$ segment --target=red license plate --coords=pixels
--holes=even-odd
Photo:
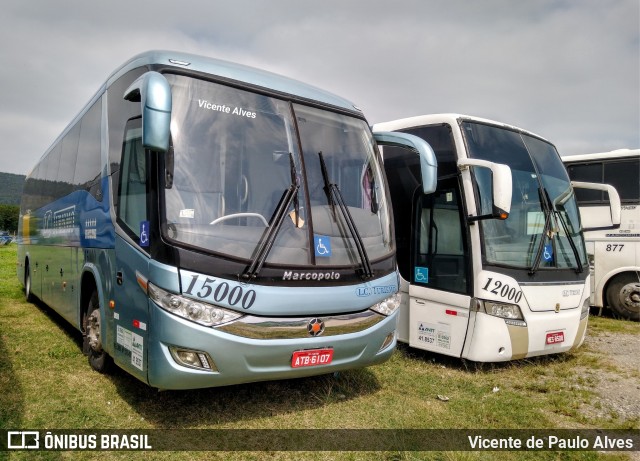
[[[555,332],[551,333],[546,334],[546,343],[547,345],[554,344],[558,344],[564,342],[564,333],[562,332]]]
[[[331,363],[333,355],[333,349],[317,349],[313,350],[294,351],[292,358],[291,363],[292,368],[326,365]]]

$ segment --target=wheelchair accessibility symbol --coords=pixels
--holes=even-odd
[[[428,283],[428,268],[426,267],[415,267],[414,270],[414,278],[415,282],[422,283]]]
[[[553,258],[553,249],[551,244],[546,244],[544,248],[543,257],[544,260],[548,262],[552,260]]]
[[[139,239],[141,248],[142,247],[148,247],[149,245],[149,222],[147,221],[142,221],[140,224],[140,239]]]
[[[331,257],[331,244],[330,237],[321,235],[314,235],[314,239],[315,257]]]

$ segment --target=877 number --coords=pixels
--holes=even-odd
[[[621,252],[624,246],[624,244],[607,244],[605,249],[606,249],[607,252]]]

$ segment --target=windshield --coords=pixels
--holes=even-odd
[[[180,76],[166,75],[172,89],[173,105],[171,129],[172,148],[165,157],[165,235],[173,241],[210,252],[248,260],[267,257],[265,262],[290,265],[360,265],[353,234],[349,232],[341,214],[334,211],[327,201],[318,153],[322,152],[332,181],[340,188],[370,259],[389,256],[393,251],[386,194],[374,142],[366,122],[359,119],[217,84]]]
[[[554,147],[541,139],[511,130],[473,122],[463,122],[462,127],[470,157],[509,165],[512,173],[512,199],[510,215],[506,220],[491,219],[480,221],[483,243],[483,254],[487,264],[505,265],[534,270],[541,268],[573,268],[581,270],[586,261],[586,254],[580,230],[579,213],[569,178]],[[489,169],[476,168],[474,172],[482,210],[491,210],[491,182]]]

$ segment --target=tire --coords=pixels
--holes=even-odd
[[[640,281],[636,275],[632,273],[626,273],[615,276],[609,283],[606,290],[606,297],[609,307],[618,315],[622,318],[636,321],[640,321]]]
[[[25,297],[27,302],[32,303],[36,300],[35,296],[32,292],[32,278],[30,268],[30,266],[27,262],[25,272]]]
[[[111,369],[112,363],[112,359],[103,348],[102,344],[101,329],[101,325],[102,321],[98,298],[98,293],[94,290],[89,301],[84,321],[84,340],[83,349],[88,356],[88,360],[91,367],[96,371],[102,373],[106,373]]]

